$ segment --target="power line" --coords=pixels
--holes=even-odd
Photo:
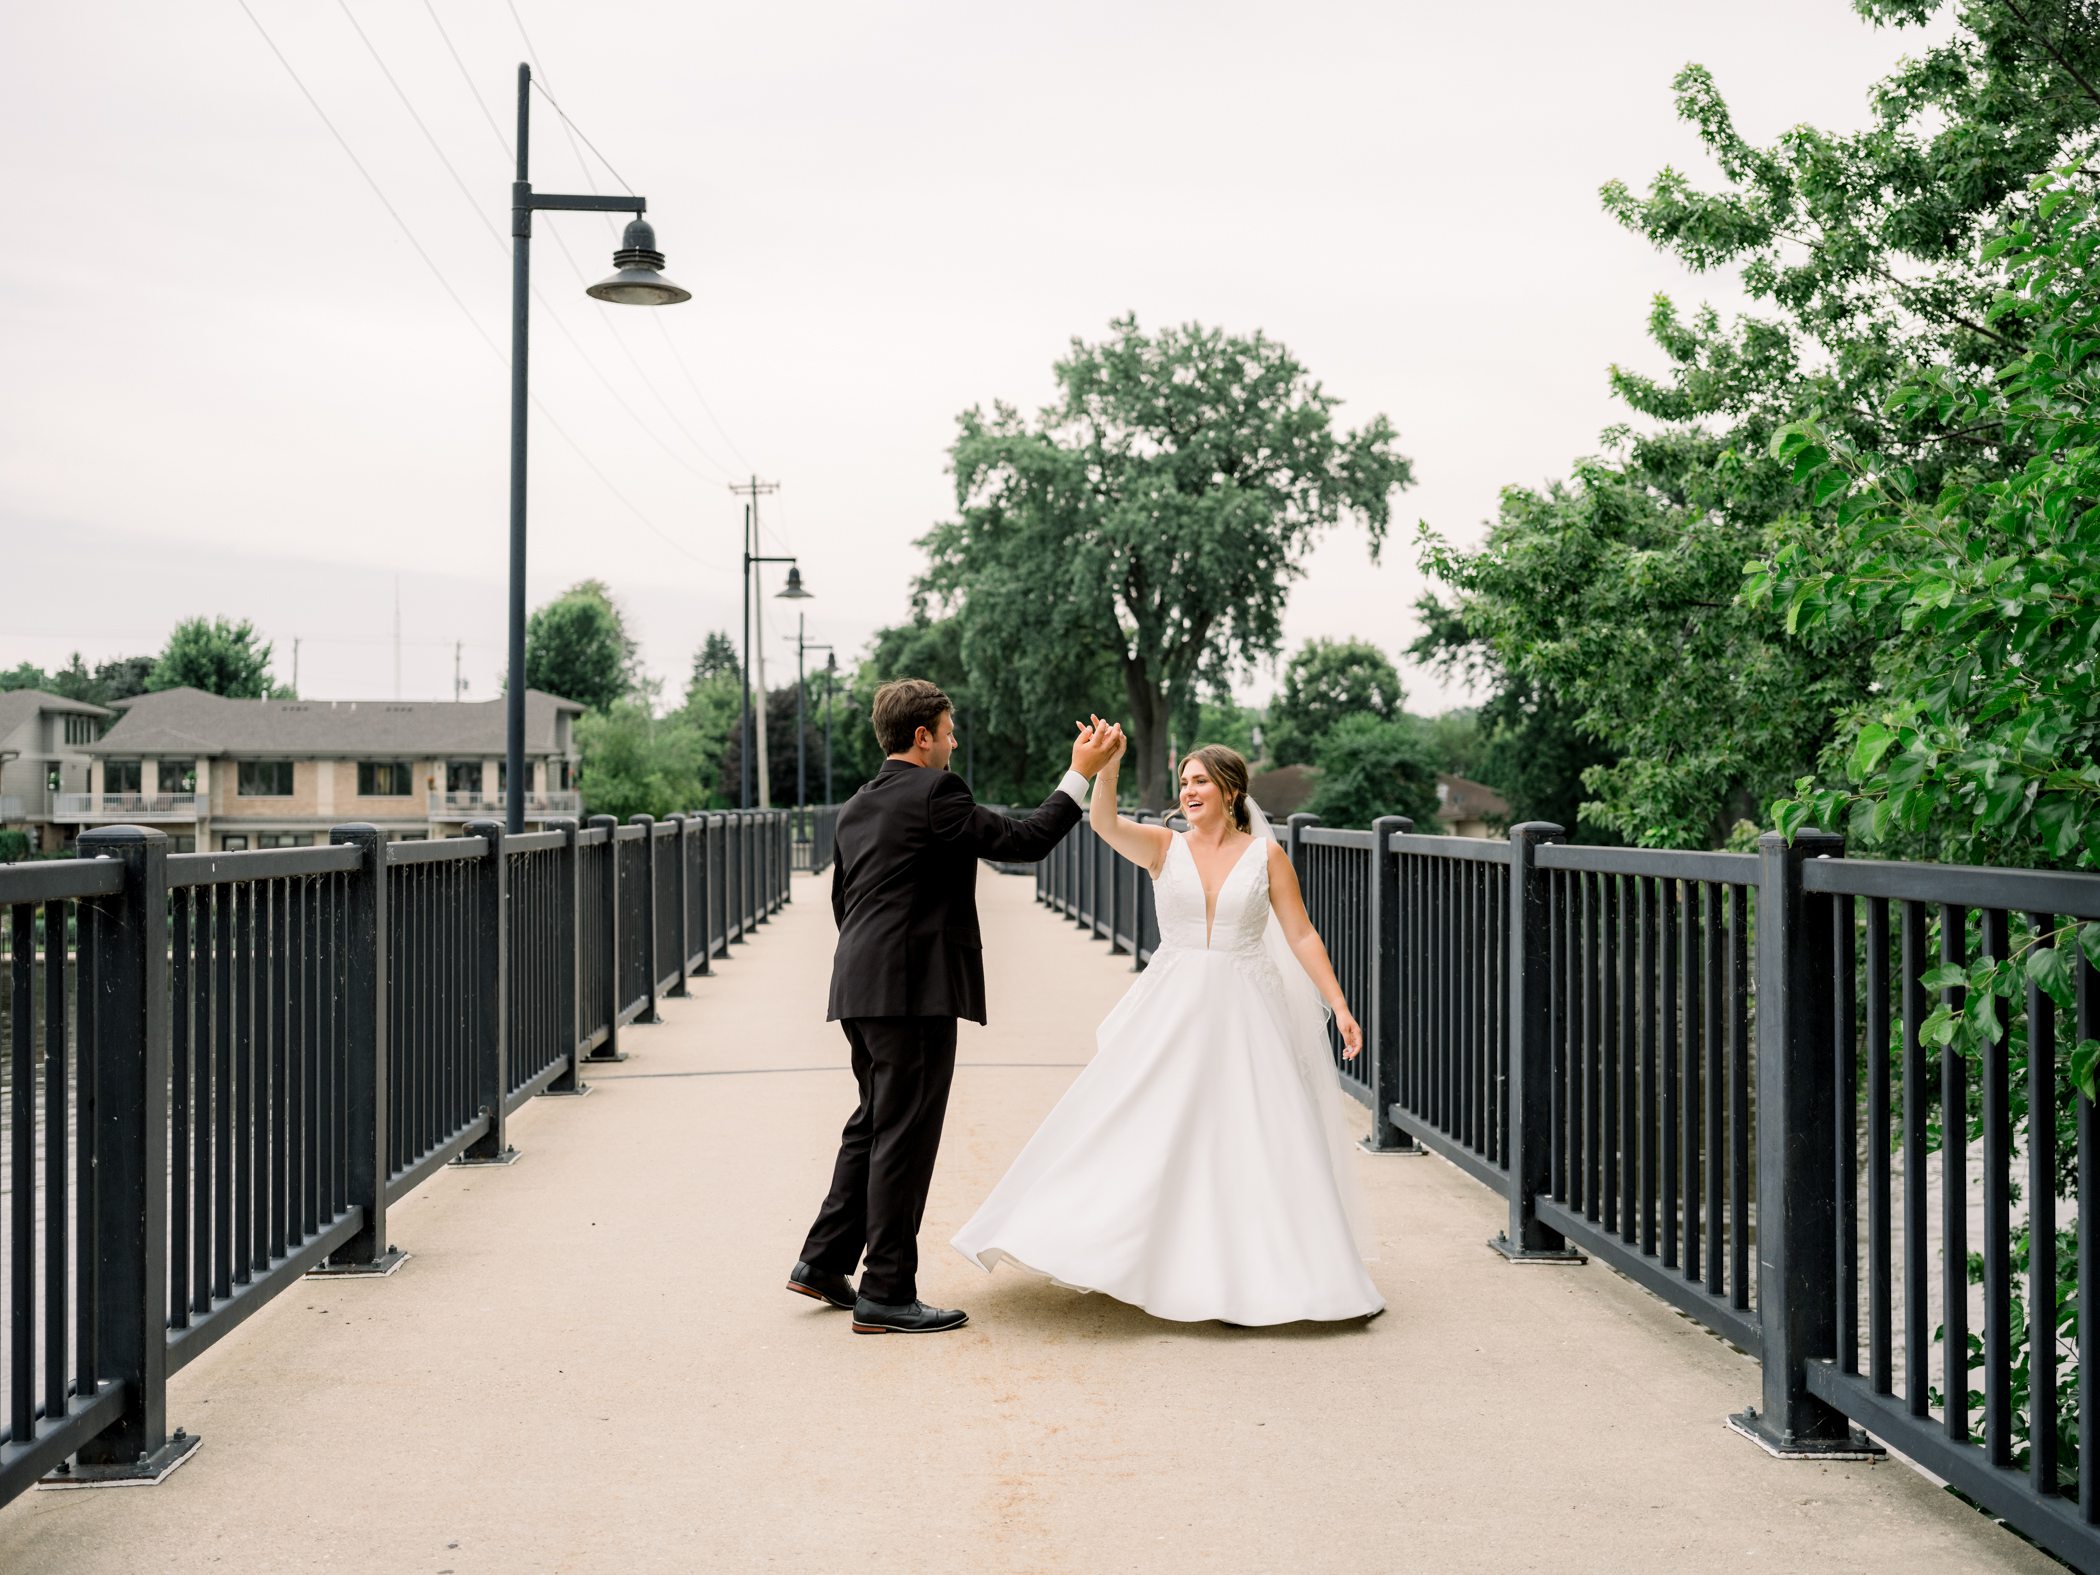
[[[504,153],[507,162],[513,157],[512,148],[467,69],[442,22],[431,0],[424,0],[425,8],[482,114]]]
[[[402,105],[498,250],[507,254],[509,248],[439,142],[350,9],[347,0],[338,0],[338,5]],[[531,287],[534,300],[538,301],[555,327],[560,331],[637,428],[648,434],[677,463],[697,477],[708,479],[667,443],[636,412],[574,334],[535,284]],[[556,230],[556,240],[581,282],[588,284]],[[727,471],[711,456],[706,456],[720,479],[728,479]],[[677,426],[676,418],[666,404],[666,412]]]
[[[245,0],[235,0],[354,167],[449,298],[506,370],[510,361],[467,306],[307,86]],[[692,561],[714,572],[727,572],[723,565],[699,556],[660,528],[609,479],[535,393],[531,396],[534,407],[599,481],[645,528]]]
[[[574,124],[551,94],[548,79],[513,0],[506,0],[506,6],[523,41],[535,70],[534,84],[554,109],[560,119],[590,148],[607,170],[629,195],[634,195],[633,187],[624,180],[604,156]]]
[[[499,361],[504,359],[503,353],[446,278],[374,178],[298,75],[245,0],[235,0],[304,97],[445,292]]]

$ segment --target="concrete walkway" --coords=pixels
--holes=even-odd
[[[973,1312],[965,1332],[926,1339],[854,1338],[845,1317],[780,1289],[853,1100],[841,1036],[820,1019],[831,926],[821,887],[803,880],[794,905],[627,1042],[633,1058],[596,1079],[592,1098],[535,1101],[515,1123],[516,1167],[442,1174],[395,1211],[393,1237],[415,1257],[390,1281],[303,1283],[176,1379],[170,1417],[206,1440],[192,1463],[154,1490],[29,1495],[0,1512],[0,1570],[13,1575],[154,1571],[617,1572],[692,1571],[1595,1571],[1766,1568],[2041,1571],[2061,1568],[1903,1467],[1774,1462],[1721,1425],[1758,1391],[1752,1365],[1604,1268],[1510,1268],[1483,1244],[1502,1222],[1494,1197],[1438,1159],[1361,1159],[1383,1250],[1374,1271],[1392,1306],[1370,1325],[1264,1331],[1176,1325],[1008,1272],[987,1279],[945,1245],[1091,1049],[1093,1026],[1128,985],[1127,964],[1033,904],[1029,881],[982,874],[993,1026],[965,1029],[949,1129],[923,1235],[925,1296]]]

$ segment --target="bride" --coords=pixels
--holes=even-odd
[[[1257,1325],[1373,1317],[1386,1305],[1365,1269],[1365,1238],[1325,1025],[1330,1009],[1350,1058],[1362,1050],[1362,1031],[1348,1009],[1322,941],[1308,920],[1293,866],[1247,791],[1248,765],[1229,747],[1202,746],[1183,760],[1179,779],[1186,834],[1117,815],[1116,778],[1126,742],[1117,728],[1118,750],[1095,780],[1088,816],[1095,832],[1153,878],[1161,940],[1147,968],[1098,1028],[1096,1053],[952,1244],[981,1269],[1006,1261],[1076,1290],[1100,1291],[1165,1319]]]

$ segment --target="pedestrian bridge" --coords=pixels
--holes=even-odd
[[[0,1571],[58,1574],[181,1570],[582,1571],[1667,1570],[1734,1567],[2038,1572],[2061,1567],[1900,1460],[1775,1459],[1723,1424],[1761,1395],[1759,1365],[1604,1263],[1514,1263],[1487,1245],[1510,1222],[1507,1202],[1443,1155],[1361,1154],[1388,1314],[1367,1324],[1250,1329],[1176,1325],[1006,1271],[988,1279],[944,1246],[1090,1053],[1093,1027],[1129,984],[1131,960],[1038,901],[1034,880],[985,870],[980,881],[992,1023],[962,1026],[958,1075],[924,1231],[923,1295],[973,1313],[960,1334],[917,1340],[855,1339],[842,1315],[783,1292],[780,1282],[827,1181],[836,1134],[854,1100],[842,1037],[821,1019],[832,926],[821,878],[794,876],[790,900],[618,1038],[624,1061],[585,1067],[591,1097],[520,1101],[507,1117],[514,1165],[437,1169],[390,1206],[384,1235],[407,1256],[393,1274],[295,1281],[167,1379],[166,1421],[205,1442],[149,1491],[26,1491],[0,1511]]]

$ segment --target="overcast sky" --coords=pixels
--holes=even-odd
[[[561,433],[533,418],[530,595],[535,605],[586,575],[607,580],[673,693],[707,630],[737,627],[738,477],[780,482],[764,506],[771,550],[802,555],[810,636],[856,655],[874,629],[904,616],[919,535],[954,506],[944,458],[959,410],[1002,397],[1034,409],[1067,342],[1132,309],[1148,327],[1187,320],[1278,337],[1339,397],[1345,426],[1385,412],[1418,470],[1380,567],[1348,529],[1323,543],[1289,604],[1288,641],[1355,634],[1397,653],[1413,635],[1414,521],[1475,541],[1504,486],[1561,476],[1620,413],[1606,395],[1609,363],[1657,364],[1642,324],[1655,291],[1731,304],[1727,280],[1691,278],[1600,213],[1599,183],[1709,166],[1672,112],[1670,78],[1688,60],[1713,68],[1746,135],[1864,122],[1867,86],[1919,38],[1869,29],[1843,0],[1519,0],[1497,7],[1378,2],[707,6],[515,0],[553,97],[650,206],[668,269],[694,299],[668,311],[605,307],[585,298],[556,233],[589,279],[610,271],[611,223],[588,213],[538,217],[531,379]],[[508,137],[523,38],[505,1],[306,0],[248,4],[465,308],[436,279],[235,0],[12,8],[0,57],[0,139],[9,201],[0,264],[0,664],[156,650],[179,615],[252,617],[313,698],[392,696],[397,584],[403,695],[450,696],[456,645],[470,699],[495,695],[503,661],[507,424],[507,318],[508,161],[477,94]],[[541,191],[615,184],[535,102],[532,177]],[[1436,711],[1464,698],[1408,669],[1411,706]],[[389,71],[472,195],[458,188],[385,75]],[[772,622],[768,678],[793,670]]]

